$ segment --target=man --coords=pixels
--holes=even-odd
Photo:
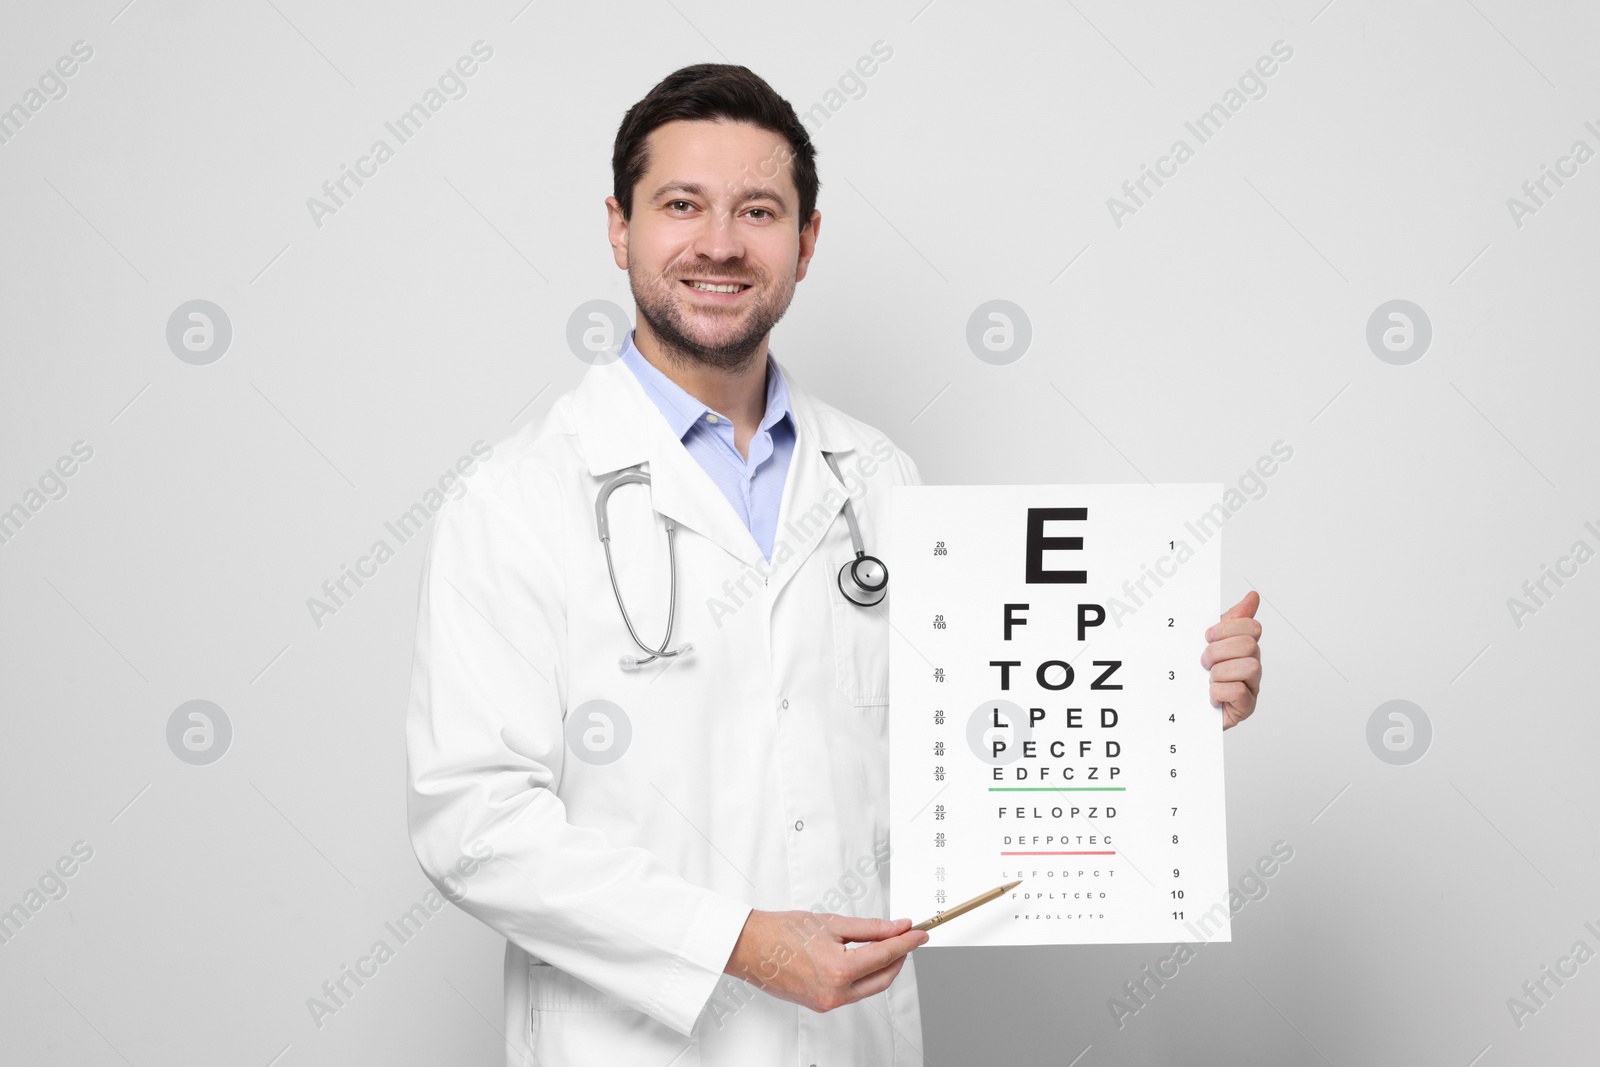
[[[921,1026],[910,951],[928,939],[907,917],[887,920],[888,607],[852,604],[838,587],[839,568],[855,556],[846,518],[852,508],[869,552],[884,553],[888,487],[920,482],[915,465],[877,430],[811,397],[768,350],[770,334],[806,273],[820,231],[814,149],[791,107],[745,67],[697,64],[671,74],[628,112],[617,135],[608,233],[618,267],[628,270],[638,318],[618,360],[593,367],[542,421],[502,443],[462,497],[439,513],[424,573],[408,729],[410,833],[423,870],[462,907],[507,937],[505,1033],[509,1063],[729,1065],[921,1063]],[[1254,592],[1207,632],[1202,662],[1225,729],[1253,712],[1260,674]],[[615,478],[633,470],[649,474],[648,485]]]

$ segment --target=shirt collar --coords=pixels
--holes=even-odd
[[[660,410],[677,438],[681,441],[690,428],[709,412],[718,414],[690,394],[646,359],[634,344],[634,330],[630,330],[621,349],[620,357],[638,379],[647,394]],[[782,372],[768,351],[766,380],[766,408],[757,430],[769,430],[786,417],[794,427],[788,390]]]

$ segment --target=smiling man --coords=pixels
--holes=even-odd
[[[791,106],[744,66],[692,65],[669,75],[627,113],[616,136],[608,234],[617,265],[628,271],[638,318],[616,361],[596,366],[537,423],[497,446],[481,474],[437,515],[424,573],[407,729],[410,835],[423,870],[442,888],[470,865],[475,876],[457,904],[505,937],[507,1063],[739,1067],[921,1063],[921,1023],[911,951],[928,939],[907,917],[888,919],[889,599],[866,560],[884,550],[889,487],[920,482],[915,464],[877,429],[811,396],[769,349],[770,335],[806,274],[820,230],[815,150]],[[1200,657],[1224,729],[1252,713],[1261,677],[1253,592],[1206,633]],[[699,611],[733,587],[742,592],[728,611]]]

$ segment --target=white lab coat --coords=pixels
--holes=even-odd
[[[409,826],[414,849],[429,879],[508,940],[504,973],[507,1064],[666,1067],[784,1067],[921,1064],[922,1034],[913,959],[887,991],[828,1013],[814,1013],[721,972],[751,910],[811,910],[888,919],[888,725],[889,597],[875,609],[845,602],[835,579],[853,553],[842,508],[848,485],[867,548],[894,570],[885,537],[889,486],[920,482],[913,462],[873,428],[808,395],[785,366],[797,433],[770,566],[728,501],[675,437],[630,370],[619,361],[593,367],[541,422],[506,439],[436,518],[423,577],[407,729]],[[609,508],[617,578],[641,639],[658,644],[666,622],[668,578],[664,514],[677,521],[678,594],[674,643],[692,642],[692,656],[623,672],[618,656],[636,652],[616,607],[596,529],[595,493],[611,473],[641,462],[654,483],[617,489]],[[588,717],[571,729],[568,714],[598,698],[622,708],[631,737],[621,749],[622,725]],[[587,746],[622,755],[607,764],[578,757]],[[828,469],[821,449],[836,452],[846,486]]]

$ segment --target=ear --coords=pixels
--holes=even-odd
[[[821,221],[820,211],[814,209],[806,226],[801,229],[795,281],[803,280],[814,252]]]
[[[606,197],[605,204],[608,215],[608,240],[613,249],[614,261],[617,267],[624,270],[629,268],[628,246],[629,222],[623,216],[620,203],[615,196]]]

